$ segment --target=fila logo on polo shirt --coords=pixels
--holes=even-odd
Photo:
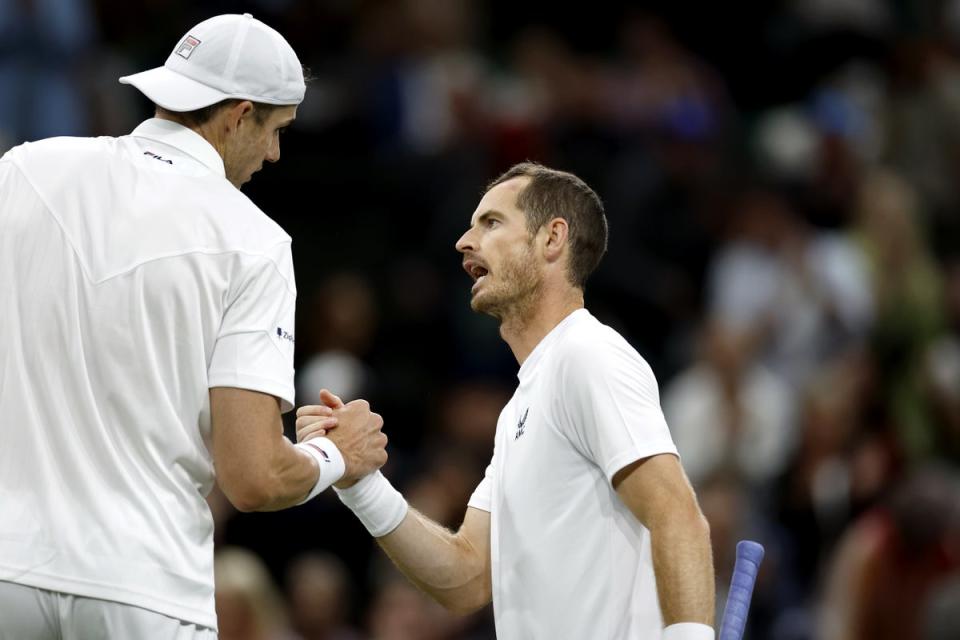
[[[189,59],[195,48],[202,42],[191,35],[187,35],[178,47],[176,51],[177,55],[178,55],[185,59]]]
[[[173,161],[165,158],[157,154],[150,151],[144,151],[144,155],[165,163],[171,165],[173,164]]]
[[[524,413],[522,417],[518,422],[515,435],[515,440],[524,435],[526,423],[529,411],[529,408],[527,408]]]

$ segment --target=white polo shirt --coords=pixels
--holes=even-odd
[[[286,410],[293,406],[293,349],[295,289],[289,236],[225,179],[222,159],[200,135],[174,123],[155,119],[142,123],[129,137],[88,139],[55,138],[14,148],[0,159],[0,571],[0,580],[78,595],[123,602],[208,627],[214,627],[212,518],[204,499],[214,483],[213,461],[207,446],[210,432],[208,388],[218,386],[246,388],[278,396]]]
[[[500,640],[553,640],[561,638],[656,639],[661,635],[662,624],[651,557],[650,535],[614,492],[611,481],[615,473],[633,461],[661,453],[677,454],[659,405],[657,383],[649,366],[617,332],[599,322],[584,308],[569,315],[540,342],[520,368],[518,389],[500,414],[491,464],[468,504],[491,513],[492,590],[497,636]]]

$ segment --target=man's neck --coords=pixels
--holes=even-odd
[[[160,119],[174,122],[192,130],[209,142],[221,157],[225,159],[225,147],[224,142],[220,136],[215,135],[217,128],[210,123],[198,126],[192,126],[183,120],[167,114],[158,112],[154,117]]]
[[[522,365],[539,343],[564,319],[576,310],[584,307],[583,293],[580,289],[566,288],[561,291],[548,292],[525,308],[517,308],[501,320],[500,335],[510,347],[519,364]]]

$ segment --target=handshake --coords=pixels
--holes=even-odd
[[[298,409],[296,423],[297,441],[301,445],[317,438],[325,437],[335,445],[343,459],[344,473],[334,485],[337,489],[345,489],[355,484],[362,478],[376,471],[386,463],[388,456],[385,448],[388,440],[382,431],[383,419],[380,415],[371,411],[369,403],[361,399],[344,404],[340,398],[324,388],[320,393],[320,405],[304,405]]]

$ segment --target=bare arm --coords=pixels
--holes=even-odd
[[[683,622],[693,622],[714,626],[715,587],[709,527],[701,512],[694,493],[676,457],[665,453],[635,462],[621,470],[614,476],[613,484],[622,501],[650,532],[654,568],[660,605],[665,625]]]
[[[490,513],[469,506],[459,531],[453,533],[411,508],[398,528],[385,536],[376,539],[379,545],[411,582],[446,608],[454,612],[464,614],[476,611],[490,602],[492,597],[490,559]]]
[[[210,389],[210,397],[212,432],[212,451],[219,485],[232,504],[241,511],[268,511],[286,508],[297,504],[306,497],[318,479],[318,465],[311,456],[295,448],[284,436],[278,399],[270,395],[238,388],[218,387]]]
[[[393,531],[375,538],[379,545],[406,577],[420,589],[449,610],[459,613],[470,613],[488,604],[492,597],[490,559],[490,514],[482,510],[468,507],[462,525],[455,534],[411,508],[406,509],[406,514]],[[303,442],[328,432],[321,420],[325,407],[321,405],[307,405],[298,409],[297,428],[298,441]],[[343,406],[341,399],[325,389],[319,393],[327,408],[337,409]],[[353,483],[341,482],[337,486],[346,490]],[[376,481],[390,485],[383,477]],[[332,437],[341,428],[330,431]]]
[[[318,491],[337,479],[346,486],[381,467],[388,460],[385,448],[388,439],[381,431],[383,420],[378,414],[372,413],[366,401],[357,400],[334,409],[323,407],[317,424],[322,428],[336,427],[328,437],[343,459],[343,474],[339,477],[329,465],[329,456],[324,452],[325,462],[320,464],[324,471],[331,474],[329,478],[319,477],[320,471],[316,458],[306,453],[284,437],[278,401],[274,396],[244,389],[222,387],[210,389],[213,455],[220,487],[229,500],[241,511],[272,511],[296,505],[308,497],[319,479]]]

